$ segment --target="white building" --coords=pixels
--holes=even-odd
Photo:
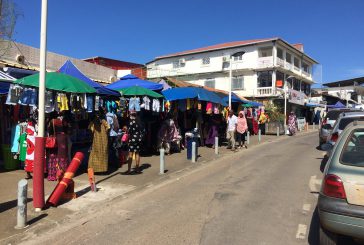
[[[319,63],[304,53],[302,44],[292,45],[280,38],[271,38],[267,39],[262,39],[225,43],[157,57],[152,61],[147,64],[147,79],[157,79],[163,77],[171,77],[186,81],[194,84],[212,87],[218,89],[228,91],[230,79],[229,73],[231,67],[232,73],[232,89],[235,93],[245,97],[253,98],[264,101],[273,99],[282,96],[282,90],[285,80],[287,80],[287,84],[291,91],[297,94],[309,95],[311,86],[314,83],[312,75],[312,66]]]

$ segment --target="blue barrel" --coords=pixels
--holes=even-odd
[[[190,160],[192,159],[192,142],[196,142],[196,159],[198,155],[198,137],[187,137],[187,159]]]

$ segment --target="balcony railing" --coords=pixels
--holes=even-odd
[[[276,91],[275,88],[271,87],[260,87],[262,88],[257,88],[256,91],[255,95],[256,97],[260,97],[275,96],[276,95]]]
[[[273,67],[273,58],[271,57],[260,57],[262,58],[258,58],[258,60],[257,67],[260,68],[266,68]]]

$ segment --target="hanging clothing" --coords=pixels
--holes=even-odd
[[[28,122],[26,131],[27,135],[26,141],[27,143],[27,148],[25,164],[25,171],[28,172],[33,172],[34,160],[35,142],[35,127],[34,127],[32,122]]]
[[[52,113],[55,109],[55,104],[54,95],[52,91],[46,91],[45,94],[45,112],[48,113]]]
[[[27,140],[27,135],[24,131],[24,133],[22,133],[19,139],[20,148],[19,153],[19,160],[23,162],[26,160],[27,147],[27,143],[26,138]]]
[[[187,99],[187,108],[185,109],[190,110],[192,108],[191,103],[191,99]]]
[[[138,111],[136,112],[140,111],[140,98],[134,97],[135,98],[130,98],[129,103],[129,111]]]
[[[59,111],[64,111],[69,110],[68,99],[66,94],[64,94],[60,93],[59,95],[58,93],[57,99],[57,103]]]
[[[208,102],[206,106],[206,114],[212,114],[212,112],[213,106],[211,102]]]
[[[144,109],[149,111],[150,109],[150,98],[146,96],[143,98],[144,105],[145,103]]]
[[[95,96],[95,111],[99,111],[100,103],[100,97],[99,96]]]
[[[86,98],[87,108],[87,112],[89,113],[93,112],[94,108],[94,102],[93,98],[94,100],[93,96],[89,95],[88,94]]]
[[[108,169],[108,138],[107,131],[110,128],[106,120],[102,119],[103,120],[99,121],[96,120],[90,123],[89,128],[93,134],[93,140],[92,147],[89,159],[88,166],[89,168],[93,168],[94,172],[106,172]]]
[[[19,153],[19,146],[20,130],[20,125],[15,125],[17,126],[12,127],[11,138],[11,152],[15,154]]]
[[[21,94],[19,101],[19,104],[24,105],[36,106],[37,104],[38,93],[37,93],[36,89],[28,88],[25,88]]]
[[[157,99],[153,99],[152,110],[155,112],[160,112],[160,101]]]
[[[288,128],[291,135],[295,135],[297,128],[296,123],[297,125],[297,118],[295,114],[293,113],[292,112],[289,116],[288,121]]]
[[[4,104],[11,105],[15,105],[19,102],[21,94],[22,94],[23,88],[18,85],[14,84],[11,84],[9,88],[8,94],[7,96],[6,103]]]

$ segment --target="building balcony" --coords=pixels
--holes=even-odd
[[[271,57],[260,57],[262,58],[258,58],[257,65],[257,67],[258,69],[271,68],[273,67],[273,58]]]
[[[278,90],[275,89],[277,88],[269,87],[258,87],[260,88],[256,88],[255,91],[254,96],[257,97],[267,97],[278,96],[280,94]]]

